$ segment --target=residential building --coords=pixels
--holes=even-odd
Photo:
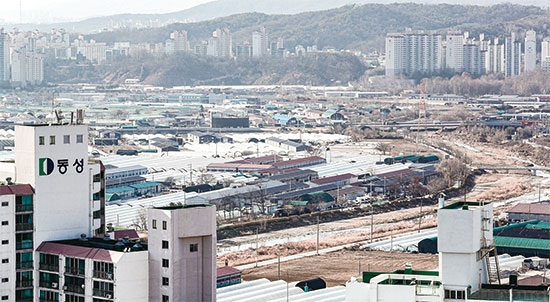
[[[149,301],[208,302],[216,302],[216,207],[209,205],[186,205],[181,206],[154,208],[148,210],[149,237]]]
[[[521,60],[522,56],[521,49],[521,42],[517,41],[515,33],[512,33],[511,36],[506,37],[504,43],[504,64],[505,62],[504,70],[505,76],[509,77],[510,76],[519,75],[521,72]]]
[[[3,29],[0,29],[0,85],[4,84],[10,80],[10,63],[9,44],[8,34],[4,32]]]
[[[252,53],[253,57],[263,57],[268,55],[268,45],[269,41],[268,34],[266,28],[262,26],[263,27],[260,27],[259,31],[254,31],[252,34]]]
[[[525,62],[524,70],[527,71],[531,71],[535,69],[536,68],[537,50],[537,42],[536,33],[534,30],[530,30],[526,32],[525,43],[525,47],[524,64]]]
[[[388,34],[386,37],[386,75],[391,76],[402,74],[404,75],[423,74],[433,74],[439,72],[441,67],[441,34],[419,33],[402,33]]]
[[[550,38],[544,38],[544,39],[541,44],[541,65],[542,69],[546,70],[550,70]]]
[[[43,242],[35,251],[35,261],[38,272],[37,284],[39,288],[37,295],[40,301],[77,301],[90,302],[94,301],[117,302],[148,302],[149,277],[147,244],[127,239],[119,240],[83,237],[75,239]]]
[[[457,32],[452,33],[448,33],[446,37],[446,49],[445,68],[453,72],[460,73],[464,70],[464,37],[463,33]]]

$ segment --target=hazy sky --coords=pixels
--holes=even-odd
[[[209,2],[213,0],[22,0],[22,18],[24,23],[66,21],[83,19],[88,17],[108,15],[122,13],[160,13],[176,11],[188,8],[203,3]],[[0,0],[0,21],[11,22],[19,22],[19,8],[20,0]]]

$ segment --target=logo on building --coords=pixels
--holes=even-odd
[[[49,175],[53,172],[54,168],[54,163],[52,159],[48,158],[40,158],[39,161],[39,175],[41,176],[45,176]]]

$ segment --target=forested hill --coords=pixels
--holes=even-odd
[[[337,49],[382,50],[384,37],[387,32],[405,31],[408,27],[413,30],[441,30],[466,28],[475,32],[482,29],[494,34],[502,34],[517,27],[521,28],[529,26],[544,31],[549,31],[544,26],[550,19],[546,11],[538,7],[507,4],[488,6],[456,5],[444,4],[432,5],[408,3],[396,3],[392,4],[379,4],[349,5],[334,9],[290,15],[268,15],[260,13],[246,13],[200,22],[183,24],[179,23],[159,28],[114,31],[87,36],[100,42],[129,41],[133,43],[148,42],[163,42],[169,37],[169,33],[174,30],[187,30],[191,41],[195,43],[208,38],[216,28],[228,27],[232,31],[234,43],[249,40],[252,32],[262,25],[268,29],[271,38],[284,37],[287,47],[293,47],[298,44],[305,45],[317,45],[321,47],[333,47]]]

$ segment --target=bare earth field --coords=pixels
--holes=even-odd
[[[318,277],[322,278],[327,282],[327,286],[335,286],[344,284],[352,276],[358,275],[360,263],[361,271],[367,271],[370,266],[370,271],[386,272],[392,270],[403,269],[406,263],[411,263],[414,270],[432,270],[437,269],[438,263],[438,255],[402,253],[396,252],[392,253],[379,251],[361,251],[357,249],[345,249],[340,251],[300,259],[281,263],[281,279],[292,282],[306,280]],[[248,281],[263,278],[267,278],[272,281],[278,279],[278,271],[277,264],[245,270],[243,273],[243,280]]]

